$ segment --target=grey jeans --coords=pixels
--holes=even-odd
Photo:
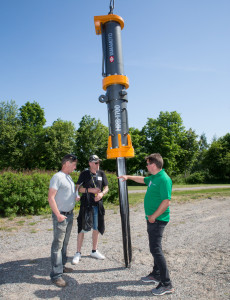
[[[73,212],[70,214],[65,216],[67,217],[63,222],[59,222],[58,223],[57,218],[52,212],[53,224],[53,240],[51,248],[51,265],[52,269],[50,275],[51,279],[54,280],[62,276],[63,272],[63,268],[65,265],[67,261],[67,247],[69,240],[73,223]]]

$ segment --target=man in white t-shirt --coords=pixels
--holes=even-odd
[[[67,257],[66,253],[69,240],[73,223],[73,210],[75,205],[76,197],[75,185],[70,175],[76,168],[77,162],[77,156],[70,154],[66,154],[62,160],[62,169],[51,178],[50,182],[48,198],[49,204],[52,210],[53,226],[53,240],[51,248],[51,263],[52,269],[50,275],[50,277],[53,283],[60,287],[64,287],[67,283],[62,277],[63,273],[69,273],[73,271],[73,269],[65,267],[67,261]]]

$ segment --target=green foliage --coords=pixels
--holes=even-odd
[[[73,123],[69,121],[65,121],[58,119],[57,121],[53,122],[52,126],[46,128],[44,134],[42,144],[43,145],[41,153],[40,164],[40,168],[50,170],[56,170],[60,168],[60,164],[61,160],[66,154],[74,152],[75,141],[76,135],[76,131],[75,127]]]
[[[141,173],[143,169],[144,171],[146,168],[146,163],[144,158],[147,156],[146,150],[144,146],[145,145],[146,137],[141,131],[137,129],[132,127],[131,129],[130,127],[130,134],[132,142],[133,147],[134,149],[135,155],[133,158],[129,158],[127,161],[127,173],[130,174]]]
[[[106,159],[106,155],[108,135],[108,128],[105,126],[98,120],[89,116],[85,115],[79,123],[79,127],[77,131],[75,152],[78,158],[78,167],[81,171],[88,166],[88,160],[90,155],[94,154],[98,155],[102,159]]]
[[[18,148],[18,141],[17,134],[20,129],[20,124],[18,117],[18,110],[17,106],[13,100],[9,102],[0,102],[0,169],[7,168],[16,165],[17,158],[20,154]]]
[[[146,152],[150,154],[153,153],[160,153],[164,160],[164,166],[168,173],[170,175],[179,173],[179,169],[177,165],[177,159],[180,155],[180,147],[179,143],[180,139],[180,133],[185,129],[182,125],[182,120],[179,114],[176,112],[168,113],[170,112],[160,112],[159,118],[157,119],[148,118],[148,120],[142,131],[146,136],[146,142],[145,144],[146,148]]]
[[[34,169],[40,167],[40,162],[41,154],[43,147],[41,142],[44,135],[44,130],[43,126],[45,125],[46,121],[44,115],[44,111],[36,101],[32,103],[28,102],[18,110],[20,111],[19,117],[21,128],[17,134],[18,142],[18,147],[20,154],[18,157],[17,165],[17,169]]]
[[[35,101],[32,103],[28,102],[23,106],[19,109],[20,113],[20,118],[22,125],[23,128],[29,130],[32,128],[30,127],[36,128],[36,130],[41,130],[45,124],[46,122],[46,120],[44,116],[44,111],[36,101]]]
[[[209,148],[205,153],[204,160],[204,164],[209,171],[210,175],[217,179],[217,178],[221,179],[225,181],[230,179],[230,134],[229,133],[224,136],[224,137],[217,139],[219,140],[214,140]]]
[[[180,175],[172,176],[171,178],[174,186],[175,183],[176,184],[185,184],[186,183],[184,174],[178,174]]]
[[[143,128],[142,132],[146,137],[145,150],[148,154],[153,153],[160,153],[164,160],[164,167],[169,175],[175,175],[188,172],[192,166],[193,162],[195,161],[198,150],[198,145],[196,141],[196,137],[195,133],[191,129],[186,131],[183,125],[183,121],[178,113],[174,111],[175,112],[160,112],[158,119],[149,118],[146,124]]]
[[[0,216],[24,215],[31,214],[33,215],[42,213],[49,208],[48,197],[49,182],[54,173],[55,172],[44,172],[38,171],[20,172],[18,173],[10,171],[0,173]],[[104,197],[104,202],[117,203],[118,201],[118,181],[116,175],[112,174],[106,174],[109,182],[109,191]],[[76,183],[79,176],[79,172],[74,172],[70,175],[75,183]]]
[[[13,100],[9,102],[0,102],[0,169],[27,170],[41,169],[46,170],[58,170],[63,156],[68,153],[75,153],[78,158],[78,170],[82,170],[88,167],[88,159],[91,154],[96,154],[103,159],[102,165],[102,169],[111,172],[116,172],[116,160],[107,160],[106,155],[109,131],[107,127],[103,125],[100,121],[85,115],[82,119],[77,130],[72,122],[60,120],[54,121],[52,126],[44,127],[46,120],[45,121],[44,111],[36,101],[32,103],[28,102],[19,109]],[[144,157],[150,153],[158,152],[163,156],[164,162],[164,167],[169,175],[177,180],[182,181],[189,177],[192,182],[196,180],[197,173],[192,178],[191,175],[196,172],[206,172],[205,180],[208,182],[225,182],[230,180],[230,133],[218,139],[216,137],[209,146],[204,132],[197,141],[197,136],[192,129],[185,130],[181,116],[175,112],[160,112],[158,119],[149,118],[146,124],[141,130],[134,128],[130,128],[130,133],[136,157],[127,159],[127,173],[145,175],[146,171],[146,163]],[[200,181],[203,177],[198,176]]]
[[[106,203],[114,203],[112,204],[118,203],[119,198],[118,185],[118,180],[116,175],[114,174],[110,174],[106,173],[106,176],[108,180],[109,184],[109,192],[103,197],[103,201]]]
[[[183,131],[181,134],[179,143],[180,149],[180,153],[178,157],[177,158],[177,163],[179,170],[180,173],[184,172],[185,176],[189,173],[193,166],[196,161],[199,151],[199,146],[197,140],[197,136],[193,130],[189,129],[188,131]]]
[[[48,206],[47,198],[48,194],[49,181],[52,175],[44,173],[30,172],[19,173],[11,172],[3,172],[0,176],[0,214],[4,216],[8,216],[14,214],[20,215],[27,214],[39,214],[40,211]]]
[[[207,172],[203,171],[199,171],[201,172],[195,172],[189,175],[185,180],[187,184],[199,184],[207,182],[207,176],[208,176]]]

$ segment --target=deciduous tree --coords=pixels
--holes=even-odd
[[[102,159],[106,160],[106,155],[108,136],[108,128],[101,123],[101,121],[91,117],[88,115],[84,115],[79,124],[79,128],[77,129],[76,144],[75,152],[76,152],[79,161],[78,165],[78,169],[82,170],[88,167],[88,160],[90,155],[95,154],[99,156]]]
[[[9,168],[13,168],[16,164],[18,156],[20,156],[20,152],[17,146],[18,142],[17,135],[20,129],[20,123],[18,117],[18,108],[14,100],[4,102],[0,102],[0,169]]]

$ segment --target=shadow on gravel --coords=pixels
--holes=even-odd
[[[100,298],[104,297],[114,299],[114,297],[126,297],[129,299],[137,297],[147,297],[147,296],[151,297],[151,290],[152,286],[144,286],[142,282],[138,281],[123,281],[103,282],[77,284],[73,278],[66,278],[68,283],[68,286],[62,289],[56,290],[39,290],[34,293],[37,298],[45,299],[49,298],[50,299],[58,297],[58,299],[63,299],[61,300],[67,299],[88,300]],[[103,271],[108,271],[106,270],[100,270]]]
[[[0,284],[15,283],[21,283],[25,282],[25,283],[45,285],[49,284],[51,281],[41,277],[47,277],[50,272],[50,258],[38,258],[40,259],[29,260],[31,259],[26,260],[12,261],[0,264]]]
[[[67,287],[63,288],[59,288],[53,285],[49,277],[50,269],[50,257],[47,258],[40,258],[32,260],[26,260],[12,261],[0,264],[0,285],[8,284],[27,283],[31,285],[41,285],[40,289],[28,291],[28,295],[32,292],[36,298],[45,299],[51,299],[57,297],[60,299],[69,299],[88,300],[100,297],[114,297],[118,296],[123,297],[143,297],[151,295],[151,288],[146,287],[141,281],[118,281],[119,277],[114,278],[113,282],[98,282],[98,277],[95,283],[89,283],[79,284],[76,279],[86,274],[87,277],[97,276],[98,273],[117,271],[122,271],[126,269],[123,267],[92,270],[74,270],[74,272],[70,274],[64,274],[63,277],[68,283]],[[45,284],[46,288],[42,289]]]

